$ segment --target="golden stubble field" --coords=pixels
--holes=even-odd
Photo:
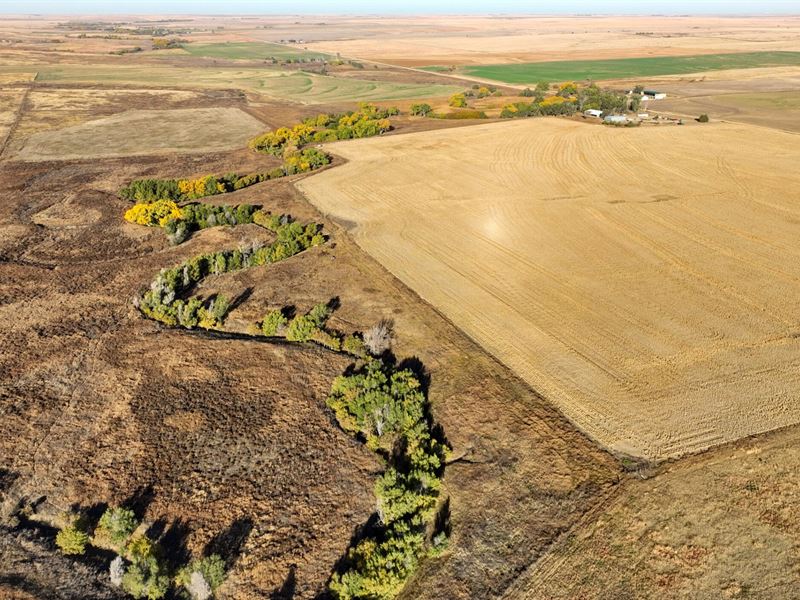
[[[800,140],[796,135],[738,124],[614,129],[557,119],[536,119],[351,142],[330,147],[349,163],[305,180],[299,185],[315,205],[350,228],[358,244],[551,401],[588,434],[614,451],[654,460],[670,458],[800,421],[797,393],[800,388],[800,267],[797,237],[800,220],[797,162]]]

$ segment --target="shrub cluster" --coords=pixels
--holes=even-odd
[[[391,126],[388,117],[400,114],[397,108],[381,109],[372,104],[361,103],[357,111],[340,114],[321,114],[316,117],[311,117],[292,127],[282,127],[274,131],[263,134],[250,141],[250,147],[257,151],[282,156],[289,150],[308,144],[374,136],[390,130]]]
[[[231,206],[220,206],[203,203],[191,203],[179,208],[172,200],[162,200],[150,203],[138,203],[125,212],[124,219],[136,224],[164,228],[174,243],[182,243],[192,231],[216,226],[252,223],[256,208],[247,204]]]
[[[488,85],[473,84],[470,89],[465,90],[464,95],[467,97],[471,97],[484,98],[491,95],[502,95],[496,87],[492,85]]]
[[[55,542],[58,548],[66,555],[83,555],[89,542],[89,536],[86,530],[86,523],[77,515],[65,515],[67,523],[64,527],[60,529],[56,536]]]
[[[194,203],[183,206],[180,210],[180,217],[166,220],[163,226],[173,243],[182,243],[193,231],[218,226],[231,226],[252,223],[254,214],[256,210],[252,205],[246,204],[231,206],[220,206],[203,203]]]
[[[168,570],[163,557],[163,552],[161,547],[144,534],[130,540],[124,550],[123,558],[127,560],[127,564],[123,562],[124,573],[121,578],[121,588],[136,599],[158,600],[166,595],[170,586],[170,579]]]
[[[457,108],[463,108],[467,106],[466,97],[464,93],[456,93],[451,96],[448,101],[449,106]]]
[[[264,336],[270,337],[274,337],[283,331],[288,322],[288,320],[281,309],[277,309],[271,311],[265,315],[260,324],[260,330]]]
[[[137,204],[125,212],[124,217],[127,221],[137,224],[147,226],[165,226],[168,221],[181,218],[181,211],[175,202],[171,200],[158,200],[153,202]]]
[[[179,179],[139,179],[133,181],[119,191],[119,195],[126,200],[141,202],[153,202],[159,200],[172,200],[177,201],[182,200],[181,193],[178,186]]]
[[[488,117],[485,112],[474,109],[461,109],[459,110],[453,111],[446,113],[438,113],[429,115],[440,119],[484,119]]]
[[[508,118],[523,117],[545,115],[570,115],[575,113],[578,109],[576,97],[567,97],[556,95],[547,97],[539,101],[535,100],[529,104],[524,102],[513,103],[505,106],[499,115],[503,118]]]
[[[286,153],[282,170],[284,175],[292,175],[311,171],[326,165],[330,163],[330,157],[325,153],[315,148],[308,148],[295,152]]]
[[[96,525],[91,543],[95,546],[105,548],[112,547],[118,554],[109,564],[109,577],[112,584],[121,588],[136,599],[158,600],[168,595],[173,579],[160,546],[146,534],[134,535],[140,524],[131,510],[119,507],[110,507],[103,514]],[[218,555],[211,555],[191,562],[177,571],[173,580],[185,589],[191,599],[208,600],[225,579],[224,563]],[[68,525],[58,532],[57,543],[64,554],[83,554],[90,541],[88,534],[84,532],[86,524],[76,517],[71,517]],[[74,533],[81,530],[79,539]]]
[[[610,90],[600,88],[594,83],[580,89],[577,93],[577,102],[580,110],[596,109],[609,113],[614,113],[623,112],[628,109],[629,100],[626,95]]]
[[[534,91],[527,87],[522,91],[520,95],[524,97],[531,97],[535,98],[535,102],[540,102],[544,99],[546,94],[550,88],[550,84],[545,81],[541,81],[536,84]]]
[[[140,202],[149,202],[160,200],[186,201],[238,190],[271,178],[266,173],[256,173],[245,175],[232,173],[222,176],[208,175],[194,179],[143,179],[135,180],[120,190],[119,195],[124,199]]]
[[[277,262],[325,241],[318,224],[312,223],[304,225],[286,218],[274,218],[265,214],[257,219],[270,224],[277,235],[276,242],[263,246],[255,245],[234,250],[226,250],[199,255],[170,269],[162,270],[146,292],[137,301],[138,309],[148,317],[168,325],[188,328],[201,327],[210,329],[221,328],[230,305],[224,297],[218,296],[209,303],[204,303],[199,297],[179,298],[193,288],[200,281],[209,275],[217,275],[242,269]]]
[[[205,600],[211,597],[220,585],[225,581],[225,565],[220,556],[214,554],[204,558],[195,560],[179,571],[176,577],[176,582],[185,588],[193,600]]]
[[[280,309],[271,310],[250,331],[256,334],[260,333],[268,337],[283,337],[289,341],[302,342],[307,342],[311,341],[336,352],[343,352],[358,358],[365,358],[368,352],[375,355],[371,348],[370,344],[365,341],[369,332],[376,328],[383,332],[383,328],[388,322],[383,321],[364,334],[364,339],[354,334],[344,335],[334,331],[327,330],[325,326],[331,314],[331,307],[325,303],[318,303],[308,313],[294,316],[290,321],[287,317],[284,310]],[[391,344],[387,339],[381,342],[388,348]],[[386,336],[391,336],[391,331],[385,331]]]
[[[120,507],[114,508],[113,507],[106,510],[98,522],[94,535],[96,541],[102,545],[109,545],[120,551],[121,551],[139,525],[134,513],[129,509]]]
[[[362,437],[368,446],[386,458],[387,468],[376,483],[375,490],[380,526],[348,552],[346,569],[332,577],[330,589],[340,600],[371,599],[390,599],[397,595],[427,550],[426,526],[435,511],[439,495],[446,447],[432,436],[427,413],[427,402],[418,380],[410,370],[397,370],[374,358],[355,374],[339,376],[333,383],[331,393],[327,401],[341,427],[352,435]]]
[[[410,108],[410,114],[413,116],[427,116],[433,112],[432,106],[424,102],[419,104],[412,104]]]

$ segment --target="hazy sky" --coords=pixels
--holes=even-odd
[[[577,13],[608,14],[800,14],[800,0],[621,0],[560,0],[556,2],[513,0],[405,0],[401,1],[361,0],[0,0],[0,13],[109,14],[119,13],[138,14],[155,13],[164,14],[435,14],[531,13],[536,14],[572,14]]]

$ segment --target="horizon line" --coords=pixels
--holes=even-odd
[[[793,17],[800,18],[800,12],[781,12],[743,13],[734,12],[704,13],[644,13],[610,12],[586,13],[582,12],[570,13],[496,12],[479,13],[475,12],[460,13],[456,12],[426,12],[390,13],[360,12],[312,13],[286,13],[282,12],[268,13],[216,13],[164,12],[145,12],[141,13],[125,11],[79,12],[5,12],[0,6],[0,15],[7,17],[78,16],[92,17],[107,16],[154,17],[231,17],[235,18],[258,17],[566,17],[581,18],[604,17],[642,17],[665,18],[715,17],[730,18],[777,17]]]

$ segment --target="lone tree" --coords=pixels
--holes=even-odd
[[[410,114],[413,116],[420,116],[424,117],[432,113],[432,106],[426,103],[422,103],[420,104],[413,104],[410,109]]]
[[[89,535],[84,531],[84,525],[79,517],[72,515],[68,517],[70,523],[60,530],[56,536],[56,544],[64,555],[84,555],[89,539]]]
[[[369,353],[374,356],[379,356],[391,349],[393,338],[393,322],[389,320],[383,319],[369,328],[363,334],[363,339],[364,345]]]
[[[225,580],[225,567],[224,562],[220,556],[215,553],[210,556],[194,560],[177,574],[176,581],[185,588],[192,600],[208,600]]]
[[[120,507],[109,507],[100,518],[95,535],[99,540],[107,542],[119,549],[125,546],[130,537],[137,528],[139,524],[132,510]]]
[[[109,565],[109,575],[110,581],[114,586],[119,587],[122,585],[122,581],[126,571],[124,560],[121,556],[117,556]]]
[[[451,107],[460,108],[466,107],[467,105],[465,94],[461,93],[453,94],[449,99],[449,104]]]

